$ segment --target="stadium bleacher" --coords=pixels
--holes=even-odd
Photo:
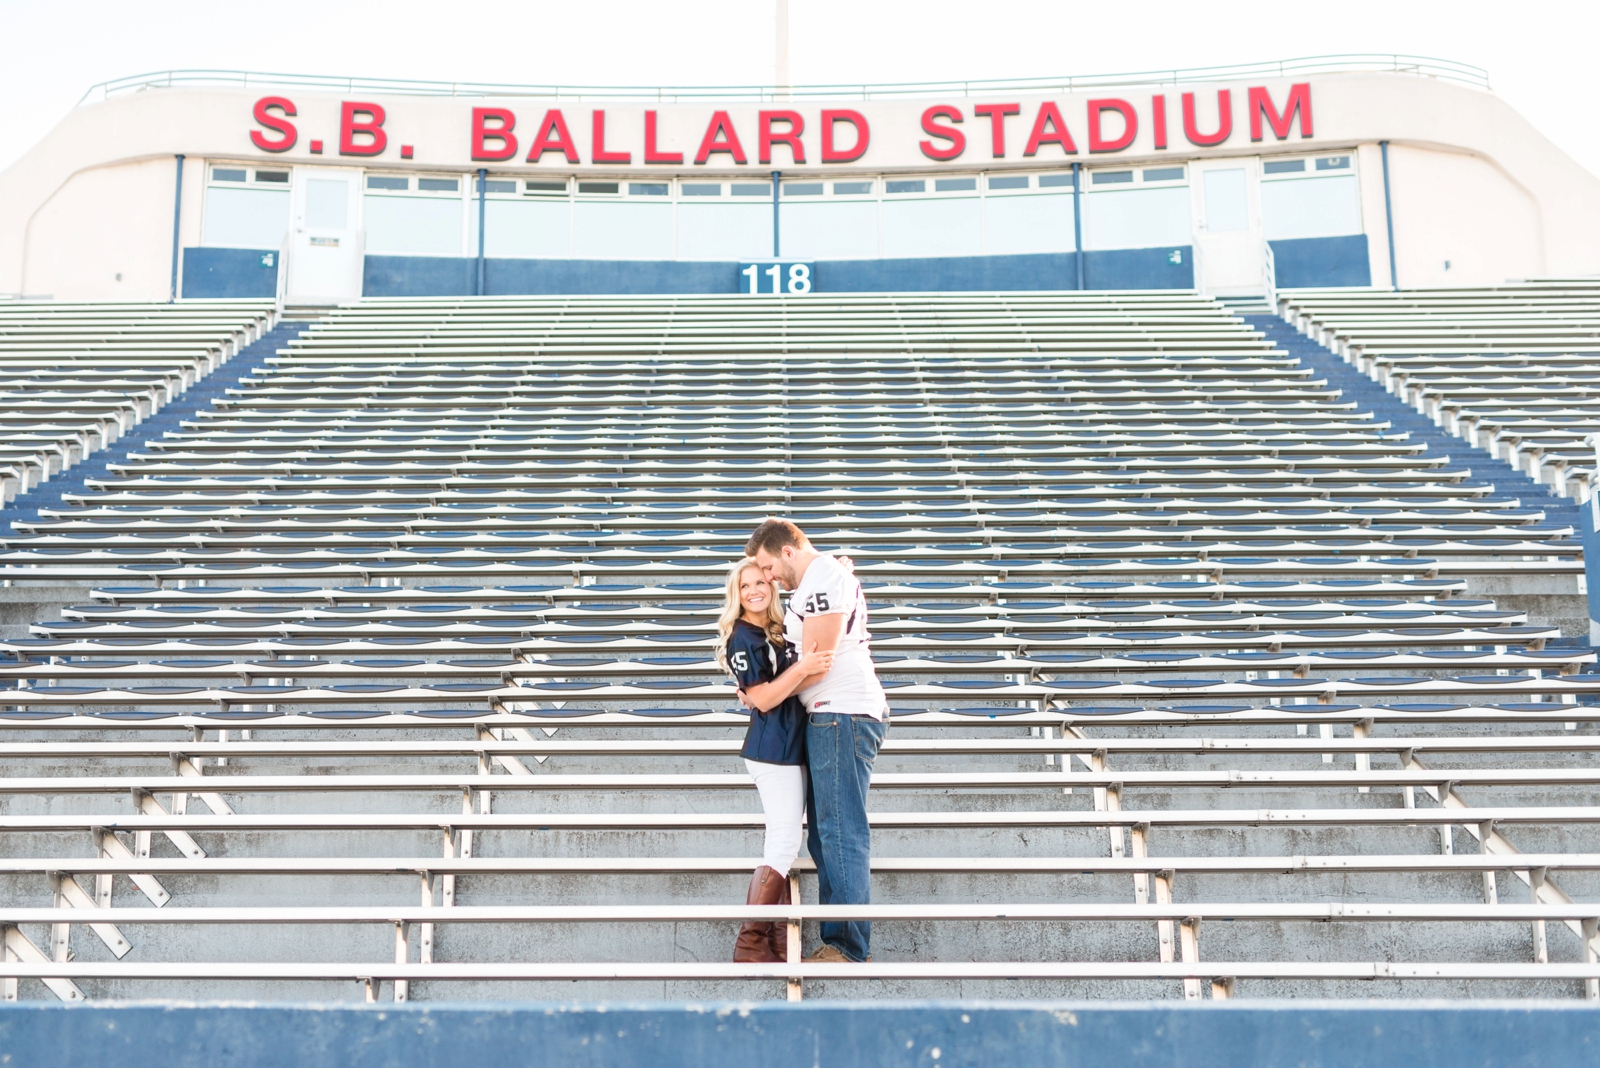
[[[19,302],[0,306],[0,506],[109,445],[271,329],[277,314],[273,301],[207,301],[170,305]]]
[[[0,647],[0,877],[6,996],[573,997],[1528,995],[1600,997],[1600,773],[1595,652],[1557,626],[1473,592],[1479,584],[1582,575],[1575,529],[1351,400],[1219,303],[1180,292],[757,297],[548,297],[367,300],[328,312],[187,420],[0,534],[0,579],[14,588],[77,586],[82,600]],[[723,572],[767,514],[794,517],[824,550],[849,552],[866,587],[894,723],[874,777],[874,905],[822,908],[803,860],[793,905],[757,910],[737,903],[759,847],[760,806],[735,756],[744,718],[710,654]],[[800,962],[819,917],[873,918],[875,961],[849,966]],[[788,964],[729,964],[734,928],[750,917],[789,923]]]
[[[1584,502],[1595,489],[1595,447],[1587,439],[1600,431],[1600,283],[1592,279],[1554,279],[1483,289],[1410,290],[1394,292],[1362,290],[1305,290],[1279,296],[1283,317],[1312,339],[1323,342],[1407,404],[1455,436],[1502,459],[1559,494]]]

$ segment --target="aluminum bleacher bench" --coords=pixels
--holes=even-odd
[[[1600,287],[1591,282],[1561,281],[1482,289],[1344,293],[1318,289],[1280,296],[1280,309],[1286,319],[1336,352],[1449,431],[1493,453],[1562,494],[1584,500],[1592,490],[1596,471],[1585,438],[1600,429]],[[1544,417],[1541,411],[1561,414],[1559,419]]]
[[[748,297],[378,299],[334,308],[209,408],[0,538],[0,582],[84,584],[80,600],[0,645],[0,993],[7,997],[174,996],[342,997],[581,996],[1226,996],[1458,992],[1600,997],[1600,682],[1594,651],[1474,585],[1583,572],[1577,532],[1397,434],[1209,300],[1176,293]],[[790,514],[827,550],[849,552],[863,581],[894,723],[873,777],[874,904],[824,910],[803,859],[793,905],[761,913],[736,904],[760,838],[756,795],[734,756],[747,718],[709,654],[724,570],[768,513]],[[849,915],[875,921],[874,962],[844,969],[799,960],[815,921]],[[140,335],[106,317],[102,334],[62,322],[51,337],[95,356],[73,386],[131,382],[110,341]],[[734,926],[757,915],[787,924],[790,959],[774,966],[723,965]],[[1515,296],[1579,313],[1591,291],[1575,284]],[[1533,407],[1510,431],[1547,450],[1555,415]],[[1367,361],[1418,393],[1405,344]],[[1474,382],[1482,349],[1437,363]],[[1482,322],[1496,345],[1524,321]]]

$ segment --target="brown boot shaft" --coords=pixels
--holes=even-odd
[[[785,926],[762,922],[753,922],[742,925],[737,939],[733,958],[734,962],[749,963],[773,963],[785,961],[786,957],[781,954],[774,956],[772,946],[772,928]],[[771,905],[786,902],[788,894],[787,880],[773,869],[764,865],[754,871],[747,894],[747,905]]]

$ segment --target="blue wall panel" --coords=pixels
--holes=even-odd
[[[1337,237],[1276,240],[1269,242],[1273,251],[1276,274],[1276,283],[1279,288],[1355,286],[1371,285],[1370,264],[1367,238],[1364,234]]]
[[[1074,289],[1077,281],[1074,253],[1029,255],[816,261],[813,280],[817,292],[952,291],[986,290],[1013,291]],[[737,293],[742,288],[736,262],[489,258],[486,262],[486,291],[492,295],[545,294],[600,294]],[[471,294],[475,287],[476,260],[468,257],[366,256],[363,293],[368,296],[450,296]],[[1180,289],[1193,287],[1192,253],[1188,247],[1146,249],[1087,252],[1084,273],[1090,288]]]
[[[738,291],[738,268],[735,262],[598,260],[569,259],[523,259],[501,258],[486,260],[487,289],[490,294],[669,294],[732,293]]]
[[[470,295],[475,291],[476,259],[452,257],[381,255],[366,255],[363,267],[363,295],[385,297],[432,296],[453,296]]]
[[[1589,1068],[1600,1063],[1600,1012],[1577,1000],[1570,1002],[1237,1002],[1192,1005],[1153,1003],[838,1002],[710,1004],[446,1004],[198,1005],[191,1003],[0,1004],[0,1054],[7,1068],[38,1068],[49,1065],[185,1068],[408,1068],[463,1063],[478,1068],[547,1065],[579,1068],[988,1068],[1059,1065],[1074,1068],[1386,1068]]]
[[[1089,251],[1085,253],[1085,287],[1091,289],[1191,289],[1194,285],[1192,248],[1188,245],[1180,247]]]
[[[1014,291],[1070,289],[1076,285],[1075,254],[1051,254],[818,261],[815,265],[815,285],[818,292],[950,291]]]
[[[231,248],[192,247],[183,249],[181,296],[188,298],[238,298],[275,297],[277,292],[278,254],[276,250],[256,250]],[[272,266],[263,266],[263,259],[269,259]]]

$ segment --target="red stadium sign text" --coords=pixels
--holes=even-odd
[[[472,162],[541,164],[553,153],[556,165],[672,165],[756,167],[851,163],[863,159],[872,143],[872,121],[862,111],[847,108],[759,110],[753,122],[722,108],[706,115],[698,138],[665,145],[660,111],[644,109],[640,137],[637,112],[613,110],[639,141],[620,134],[604,108],[549,108],[520,116],[512,106],[473,107],[463,133]],[[1071,157],[1080,153],[1076,132],[1083,134],[1088,154],[1114,154],[1134,147],[1141,131],[1148,131],[1149,148],[1169,149],[1169,96],[1160,93],[1143,100],[1107,97],[1080,102],[1042,101],[1025,107],[1020,102],[934,103],[921,112],[919,150],[924,158],[945,164],[971,155],[996,160]],[[1252,142],[1289,139],[1297,127],[1300,139],[1314,136],[1310,84],[1298,82],[1278,101],[1266,87],[1249,87],[1243,96],[1227,88],[1178,93],[1182,135],[1187,144],[1206,149],[1223,145],[1246,128]],[[386,109],[375,102],[342,101],[337,141],[340,156],[382,157],[388,148]],[[268,96],[255,101],[250,141],[261,152],[287,153],[299,142],[296,104],[283,96]],[[588,131],[586,147],[573,133]],[[675,130],[683,131],[681,112]]]

